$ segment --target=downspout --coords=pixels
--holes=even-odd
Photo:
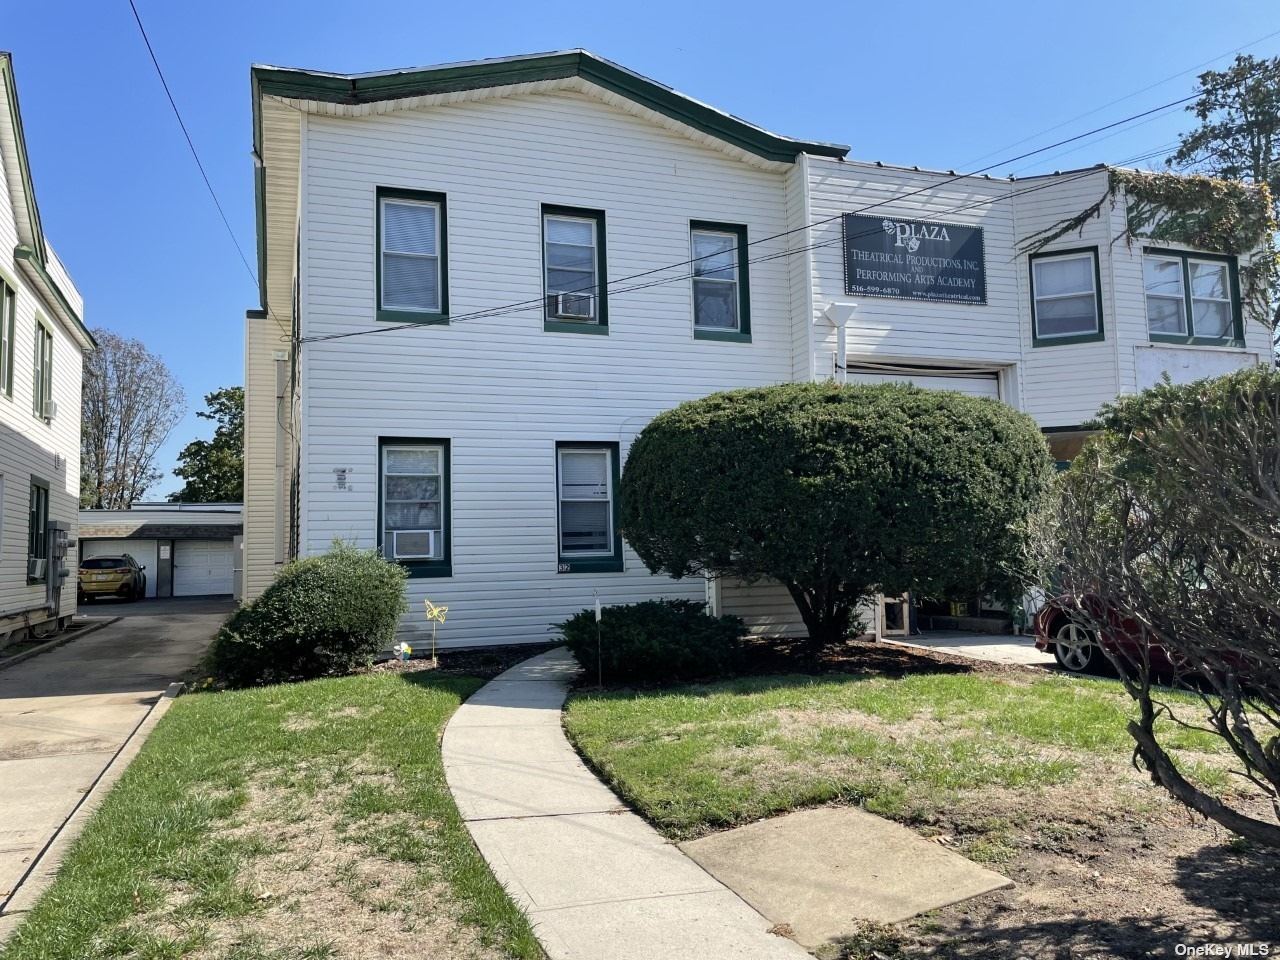
[[[836,330],[837,340],[833,374],[837,382],[842,384],[847,382],[847,341],[846,326],[856,313],[857,304],[833,302],[824,309],[824,315]]]

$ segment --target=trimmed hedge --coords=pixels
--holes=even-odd
[[[600,624],[600,647],[604,681],[609,684],[626,681],[656,683],[712,678],[734,673],[740,664],[745,626],[740,618],[729,616],[712,617],[705,613],[704,604],[691,600],[650,600],[635,604],[604,607]],[[594,609],[589,607],[557,625],[571,650],[592,681],[598,676],[597,631]]]
[[[349,673],[369,665],[377,652],[391,648],[400,615],[407,609],[404,597],[406,574],[402,566],[387,561],[375,553],[336,542],[327,554],[298,560],[286,565],[262,595],[233,614],[215,637],[206,662],[214,678],[233,686],[246,686]]]

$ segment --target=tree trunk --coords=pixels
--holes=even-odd
[[[817,589],[805,589],[791,582],[785,584],[795,603],[808,632],[810,653],[815,657],[825,648],[841,643],[847,639],[852,617],[852,606],[832,591]]]

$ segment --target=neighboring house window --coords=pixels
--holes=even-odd
[[[28,545],[28,564],[27,579],[29,583],[44,582],[46,578],[48,557],[48,530],[49,486],[43,481],[32,477],[30,489]]]
[[[449,512],[449,443],[445,440],[393,439],[384,438],[380,442],[379,514],[380,518],[379,543],[383,557],[407,565],[410,577],[451,576],[451,556]]]
[[[617,490],[619,479],[619,444],[607,442],[561,442],[556,444],[557,474],[559,572],[622,571],[621,540],[617,532]]]
[[[1085,250],[1062,251],[1030,257],[1033,327],[1033,343],[1037,346],[1104,340],[1100,294],[1100,274],[1097,248]]]
[[[448,300],[446,207],[444,194],[381,188],[377,192],[378,216],[378,266],[377,273],[378,319],[431,323],[447,322]]]
[[[544,329],[557,332],[607,333],[607,310],[605,232],[605,213],[597,211],[543,205],[542,212],[544,275]]]
[[[32,410],[34,415],[47,421],[52,419],[53,414],[52,401],[52,386],[53,338],[51,332],[37,319],[35,326],[35,332],[33,356],[33,385]]]
[[[16,291],[0,278],[0,393],[11,398],[13,394],[16,309]]]
[[[1153,340],[1175,342],[1209,344],[1226,344],[1242,342],[1243,338],[1237,269],[1235,258],[1164,250],[1148,250],[1144,256],[1144,282],[1149,333]]]
[[[745,226],[693,221],[691,225],[691,271],[695,338],[746,341],[750,340],[750,326],[747,233]]]

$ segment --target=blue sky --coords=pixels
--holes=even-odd
[[[249,67],[254,62],[342,71],[365,71],[581,46],[781,134],[849,143],[856,158],[948,169],[975,169],[1187,95],[1193,91],[1194,72],[1167,78],[1280,30],[1280,11],[1268,0],[1220,0],[1208,17],[1203,4],[950,2],[670,3],[436,3],[401,0],[270,0],[187,3],[136,0],[175,96],[241,245],[254,263]],[[161,453],[166,477],[147,497],[159,497],[181,485],[169,475],[178,449],[211,429],[193,416],[206,392],[242,381],[243,315],[257,294],[208,197],[149,61],[126,0],[44,0],[40,4],[6,2],[0,45],[13,51],[35,181],[46,231],[86,296],[86,322],[141,339],[167,362],[187,390],[190,411]],[[1026,173],[1125,160],[1172,143],[1192,119],[1178,109],[1101,138],[992,171]],[[1280,34],[1248,47],[1257,56],[1280,56]]]

